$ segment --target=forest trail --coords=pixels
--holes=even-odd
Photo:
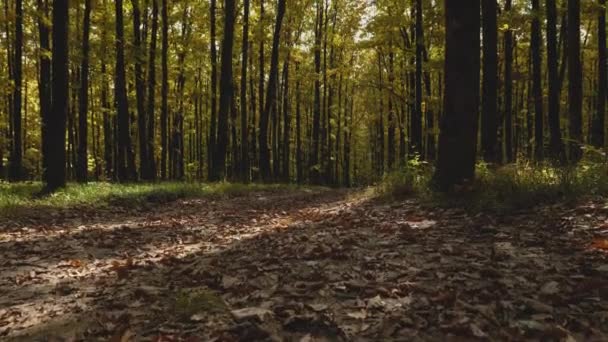
[[[442,340],[450,336],[459,339],[521,340],[526,338],[556,340],[608,340],[608,240],[607,209],[601,203],[547,206],[506,216],[470,215],[458,209],[427,209],[412,201],[385,203],[351,190],[305,190],[250,193],[230,198],[189,199],[133,210],[96,211],[79,208],[59,212],[52,217],[31,217],[0,224],[0,320],[0,340],[43,340],[180,341],[244,341],[269,340],[308,341],[370,340]]]

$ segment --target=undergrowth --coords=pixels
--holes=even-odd
[[[559,202],[572,202],[584,197],[608,195],[608,165],[601,163],[585,161],[574,167],[556,167],[549,164],[538,164],[523,162],[511,165],[497,167],[482,163],[477,164],[475,181],[453,193],[447,195],[435,192],[431,188],[433,168],[427,164],[414,159],[403,170],[386,175],[377,188],[377,195],[382,198],[399,200],[409,197],[415,197],[425,204],[434,206],[457,207],[472,211],[487,211],[508,212],[533,207],[540,204],[549,204]]]
[[[275,185],[224,183],[205,184],[201,183],[172,182],[152,184],[117,184],[109,183],[69,184],[66,188],[47,196],[38,196],[42,189],[42,184],[37,182],[19,183],[6,183],[0,182],[0,218],[26,215],[34,211],[57,210],[82,207],[88,207],[101,208],[109,206],[116,206],[132,208],[153,204],[162,204],[181,199],[207,197],[231,197],[244,195],[250,192],[283,190],[297,187],[289,185]]]

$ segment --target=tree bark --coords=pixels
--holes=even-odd
[[[217,57],[216,34],[216,0],[210,0],[210,48],[211,70],[211,95],[210,124],[208,144],[208,177],[210,181],[215,181],[217,177],[215,173],[214,157],[216,154],[217,126]]]
[[[507,163],[510,163],[514,161],[513,147],[513,97],[513,79],[512,75],[513,69],[513,51],[514,43],[513,32],[511,28],[510,28],[505,31],[504,36],[505,62],[505,76],[504,80],[505,84],[504,92],[504,138]],[[505,12],[510,13],[512,9],[512,0],[506,0]]]
[[[534,108],[535,114],[534,131],[535,151],[534,155],[536,161],[542,161],[544,149],[543,104],[542,75],[542,56],[541,51],[542,41],[542,37],[540,17],[540,0],[532,0],[532,9],[533,13],[531,46],[532,50],[532,67]]]
[[[162,36],[161,59],[162,76],[161,85],[161,152],[161,177],[163,180],[167,178],[167,159],[169,151],[168,136],[168,25],[169,27],[168,18],[167,0],[162,0],[162,8],[161,12],[162,20]]]
[[[145,105],[145,94],[144,73],[142,67],[142,61],[145,60],[142,45],[141,18],[141,14],[139,6],[139,0],[132,0],[133,12],[134,45],[135,53],[135,61],[134,65],[135,73],[135,79],[136,97],[138,120],[139,148],[140,167],[142,179],[147,180],[150,178],[149,173],[150,170],[147,137],[147,129]]]
[[[570,144],[569,153],[570,151],[569,159],[571,163],[577,163],[582,157],[582,107],[583,103],[582,90],[582,66],[580,52],[580,0],[568,0],[568,59],[569,95],[568,99],[569,107],[569,136]]]
[[[249,147],[248,113],[247,100],[247,79],[248,69],[249,25],[250,0],[244,0],[244,7],[242,47],[242,61],[240,86],[241,126],[241,155],[240,176],[240,180],[245,183],[250,182]]]
[[[147,121],[146,136],[147,151],[148,170],[142,170],[142,176],[145,174],[144,180],[152,181],[156,179],[155,146],[155,106],[156,72],[156,68],[155,64],[156,60],[156,53],[158,29],[158,0],[152,0],[152,28],[150,40],[150,46],[148,56],[148,83],[147,106],[146,123]]]
[[[550,134],[550,141],[549,148],[551,156],[559,161],[564,161],[564,150],[561,133],[560,124],[560,90],[558,68],[557,22],[557,9],[555,0],[546,0],[547,31],[547,53],[548,87],[548,118]]]
[[[435,177],[435,181],[440,191],[452,191],[455,186],[464,184],[474,179],[475,173],[476,149],[479,109],[480,53],[480,0],[445,0],[446,35],[445,84],[444,112],[441,122],[441,132],[439,142],[439,155]]]
[[[498,161],[497,141],[498,127],[498,60],[497,43],[498,39],[497,20],[498,9],[496,0],[482,0],[483,43],[483,78],[482,82],[483,86],[481,126],[481,147],[484,160],[489,163],[494,163]]]
[[[599,0],[600,7],[599,10],[600,12],[598,18],[598,77],[597,108],[592,123],[592,139],[591,143],[597,148],[601,148],[605,146],[605,127],[606,101],[608,81],[607,56],[606,29],[606,0]]]
[[[22,160],[23,156],[22,135],[22,96],[23,74],[22,70],[23,64],[23,0],[15,0],[15,38],[13,70],[13,83],[14,81],[13,96],[12,127],[12,145],[10,157],[9,179],[12,181],[18,181],[22,179]]]
[[[81,183],[86,183],[88,179],[88,102],[89,80],[89,59],[90,45],[89,45],[91,13],[91,0],[85,0],[84,19],[83,27],[82,46],[81,77],[80,81],[79,106],[78,149],[76,175],[77,181]]]

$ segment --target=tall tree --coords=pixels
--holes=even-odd
[[[504,142],[506,154],[506,159],[509,163],[514,161],[513,146],[513,76],[513,57],[514,37],[512,28],[508,27],[504,33],[504,55],[505,53],[504,69]],[[509,15],[512,10],[512,0],[506,0],[505,7],[505,12]]]
[[[560,91],[558,67],[558,58],[557,27],[557,9],[555,0],[546,0],[547,30],[547,61],[549,98],[548,99],[548,118],[550,133],[550,142],[549,147],[551,156],[556,159],[563,160],[563,145],[560,126]]]
[[[483,44],[483,72],[482,89],[483,93],[482,100],[481,133],[481,148],[485,162],[498,162],[498,157],[497,143],[498,125],[498,53],[497,44],[498,40],[497,17],[498,9],[496,0],[482,0]]]
[[[13,181],[21,180],[22,176],[22,168],[23,148],[22,141],[23,137],[22,132],[22,97],[23,75],[23,9],[23,0],[15,0],[15,36],[13,70],[13,83],[14,81],[13,96],[12,127],[12,140],[10,158],[9,179]]]
[[[84,19],[83,25],[82,46],[82,57],[80,70],[81,74],[80,80],[81,82],[79,92],[79,103],[78,148],[76,176],[78,182],[85,183],[88,177],[88,103],[89,81],[89,58],[90,46],[89,42],[91,22],[91,0],[85,0]]]
[[[116,55],[115,78],[115,100],[117,113],[118,129],[118,149],[116,166],[118,181],[134,181],[136,177],[135,163],[132,148],[130,130],[130,123],[128,102],[126,85],[124,47],[125,46],[124,35],[123,8],[123,0],[115,0],[116,24]]]
[[[542,58],[541,50],[542,40],[541,24],[540,19],[541,15],[540,8],[540,0],[532,0],[532,9],[533,15],[531,31],[532,66],[533,92],[535,117],[535,121],[534,125],[535,129],[534,133],[535,149],[535,158],[538,162],[543,159],[544,140],[544,134],[543,124],[544,120],[543,115],[543,101],[542,78],[542,72],[541,68]]]
[[[320,183],[319,174],[320,169],[319,166],[320,135],[321,107],[320,82],[321,74],[321,50],[323,26],[323,1],[317,1],[316,12],[314,47],[314,68],[315,72],[314,83],[314,96],[312,126],[312,142],[309,168],[311,172],[311,181],[314,183]]]
[[[43,143],[48,144],[47,148],[43,150],[49,155],[45,158],[48,162],[48,167],[46,173],[46,181],[45,190],[51,192],[63,187],[66,185],[66,160],[65,139],[68,104],[69,80],[68,40],[69,22],[69,6],[68,1],[62,0],[54,0],[52,14],[53,34],[52,49],[52,110],[49,117],[44,120],[47,128],[45,138],[48,140]]]
[[[40,72],[38,90],[39,88],[39,100],[41,123],[41,139],[42,163],[42,180],[46,182],[46,171],[50,161],[46,159],[50,154],[46,151],[49,146],[44,143],[48,141],[47,137],[48,121],[51,116],[52,105],[51,98],[51,60],[50,55],[51,51],[50,38],[50,29],[47,23],[48,9],[48,4],[47,0],[37,0],[37,4],[39,15],[38,24],[40,43]]]
[[[569,110],[569,139],[570,143],[569,154],[569,158],[570,162],[575,163],[581,159],[582,155],[582,108],[583,104],[582,87],[582,66],[581,59],[580,14],[580,0],[568,0],[568,75],[569,79],[568,86],[569,94],[568,98]]]
[[[147,125],[147,131],[146,133],[148,149],[148,170],[141,170],[142,176],[145,175],[144,179],[149,180],[154,180],[156,176],[155,149],[155,100],[156,78],[156,53],[158,24],[158,0],[152,0],[152,30],[150,40],[150,46],[148,56],[148,83],[147,106],[147,113],[146,117]]]
[[[233,71],[232,68],[235,21],[236,17],[235,0],[224,0],[224,34],[222,42],[220,89],[218,120],[217,142],[212,165],[212,181],[219,181],[223,179],[225,175],[226,163],[226,155],[228,144],[228,119],[233,93],[232,75]]]
[[[608,84],[607,53],[606,30],[606,0],[599,0],[598,33],[598,83],[597,108],[592,120],[592,139],[591,143],[597,147],[605,147],[605,126],[606,104],[607,88]]]
[[[424,46],[423,33],[423,13],[422,0],[416,0],[415,7],[416,5],[415,18],[416,23],[415,30],[416,56],[415,64],[415,103],[414,112],[411,118],[411,125],[410,132],[411,138],[410,153],[415,154],[422,155],[422,119],[423,115],[422,108],[423,97],[422,88],[422,70]]]
[[[134,67],[135,77],[136,102],[137,106],[139,146],[140,172],[141,177],[146,180],[150,178],[149,172],[150,172],[149,154],[148,150],[147,125],[145,105],[145,85],[143,65],[145,58],[145,54],[142,43],[141,20],[141,12],[139,4],[139,0],[132,0],[133,14],[133,19],[135,59]]]
[[[167,0],[162,0],[162,36],[161,59],[162,76],[161,85],[161,179],[167,179],[167,159],[169,150],[168,137],[168,29],[169,25],[168,20],[168,15]]]
[[[443,191],[450,191],[457,185],[465,183],[474,179],[475,173],[477,129],[479,112],[480,50],[480,0],[445,0],[446,35],[445,56],[445,79],[444,112],[441,123],[441,130],[439,142],[439,153],[435,177],[435,181],[439,189]]]
[[[249,35],[249,22],[250,0],[244,0],[244,8],[242,42],[242,58],[240,87],[241,113],[241,159],[240,163],[241,181],[246,183],[249,182],[250,175],[249,156],[249,146],[248,142],[249,138],[248,121],[247,90],[248,59]]]
[[[210,123],[208,145],[208,176],[210,180],[215,180],[216,177],[214,165],[214,157],[216,154],[217,126],[217,57],[216,34],[216,0],[210,0],[210,48],[211,70],[211,85]]]
[[[269,181],[271,177],[270,160],[270,153],[268,145],[268,128],[269,118],[271,114],[271,110],[276,110],[276,99],[278,79],[279,49],[280,37],[282,24],[286,9],[285,0],[278,0],[277,13],[273,38],[271,57],[267,95],[265,104],[265,108],[260,118],[260,127],[259,140],[260,158],[259,162],[260,168],[260,174],[263,181]]]

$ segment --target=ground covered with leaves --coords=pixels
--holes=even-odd
[[[608,208],[602,200],[534,207],[509,214],[468,213],[457,208],[436,208],[420,205],[414,200],[383,202],[356,190],[274,190],[219,197],[190,198],[131,206],[114,205],[98,210],[92,205],[40,212],[0,219],[0,340],[104,341],[312,341],[521,340],[532,339],[576,341],[608,340]]]

